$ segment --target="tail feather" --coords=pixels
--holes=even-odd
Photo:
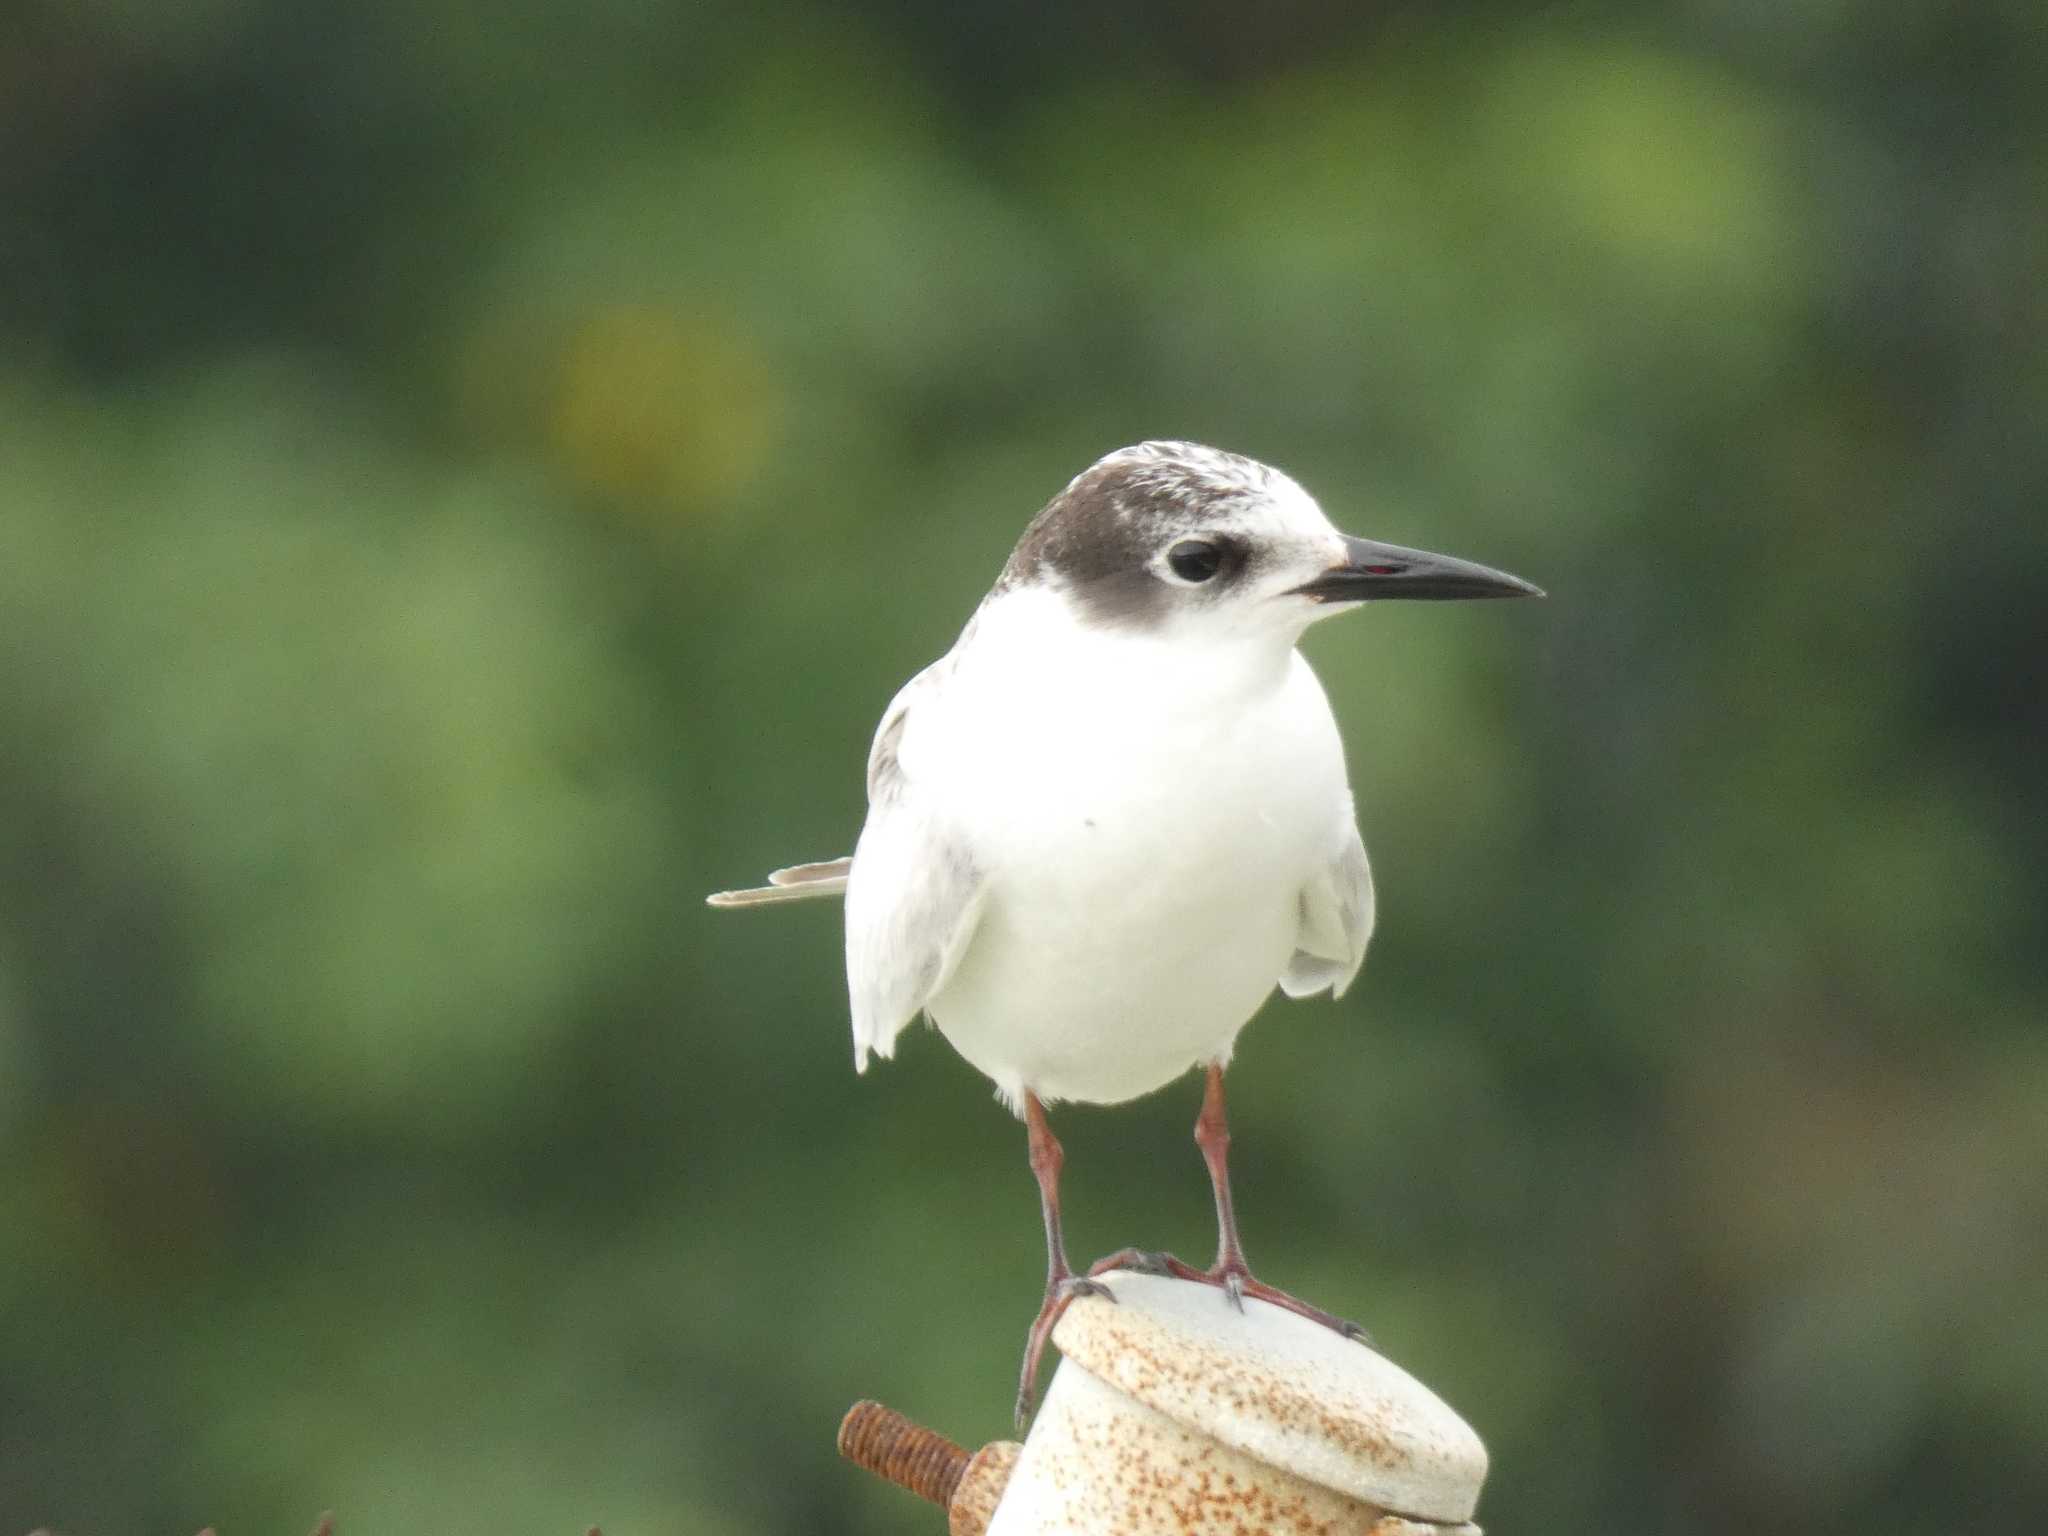
[[[838,881],[842,886],[850,871],[852,860],[850,856],[831,860],[795,865],[772,871],[768,877],[770,884],[777,887],[790,887],[820,882]]]
[[[771,872],[767,886],[717,892],[707,897],[707,904],[721,909],[779,904],[844,895],[851,863],[850,857],[835,860],[792,866]]]

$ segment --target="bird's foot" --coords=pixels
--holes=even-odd
[[[1048,1284],[1043,1303],[1028,1335],[1015,1408],[1015,1422],[1020,1433],[1026,1429],[1035,1403],[1035,1386],[1043,1353],[1055,1327],[1069,1305],[1081,1296],[1098,1296],[1113,1302],[1116,1298],[1109,1288],[1094,1278],[1068,1275]]]
[[[1091,1278],[1118,1272],[1130,1272],[1158,1276],[1201,1279],[1203,1274],[1172,1255],[1161,1251],[1145,1250],[1134,1247],[1126,1247],[1094,1262],[1086,1272]]]
[[[1370,1348],[1375,1347],[1369,1334],[1362,1327],[1255,1278],[1240,1259],[1233,1263],[1222,1263],[1191,1277],[1219,1287],[1233,1306],[1242,1312],[1244,1298],[1248,1296],[1285,1309]]]
[[[1361,1327],[1255,1278],[1242,1262],[1220,1263],[1206,1270],[1197,1268],[1169,1253],[1126,1247],[1093,1263],[1087,1272],[1092,1278],[1119,1271],[1169,1277],[1216,1286],[1235,1309],[1243,1311],[1243,1299],[1249,1296],[1290,1311],[1372,1348],[1371,1336]]]

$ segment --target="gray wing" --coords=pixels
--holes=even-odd
[[[884,717],[871,751],[868,770],[869,814],[857,846],[846,888],[846,951],[856,1070],[865,1071],[870,1055],[892,1056],[896,1039],[950,976],[975,929],[986,886],[966,840],[948,824],[928,787],[922,789],[902,757],[919,703],[927,703],[950,663],[944,659],[918,675],[899,694]]]
[[[1347,799],[1342,837],[1332,859],[1314,874],[1300,893],[1300,928],[1295,951],[1279,983],[1289,997],[1304,997],[1326,989],[1340,998],[1359,972],[1375,921],[1375,895],[1365,850]]]

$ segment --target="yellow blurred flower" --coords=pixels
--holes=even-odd
[[[754,476],[776,440],[780,400],[770,370],[748,337],[726,319],[654,304],[621,304],[591,311],[571,330],[560,351],[544,425],[550,454],[578,485],[645,507],[652,518],[717,503],[742,488]]]

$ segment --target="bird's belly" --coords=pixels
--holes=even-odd
[[[952,1044],[1013,1103],[1025,1089],[1045,1099],[1114,1103],[1151,1091],[1201,1062],[1227,1058],[1236,1035],[1275,986],[1297,939],[1305,839],[1254,815],[1198,830],[1195,847],[1175,846],[1186,827],[1105,828],[1107,817],[1078,820],[1069,836],[1041,827],[1028,848],[1013,849],[991,887],[978,929],[956,969],[927,1011]]]
[[[1014,1106],[1028,1089],[1042,1098],[1114,1103],[1151,1091],[1201,1062],[1226,1058],[1239,1031],[1277,984],[1299,937],[1301,891],[1326,860],[1349,808],[1340,743],[1319,685],[1297,655],[1277,685],[1216,699],[1201,694],[1215,680],[1200,666],[1119,688],[1081,686],[1071,674],[1060,691],[1033,693],[1029,678],[977,691],[982,711],[930,747],[929,781],[951,786],[940,812],[972,833],[977,865],[987,873],[979,922],[957,963],[925,1008],[936,1025]]]

